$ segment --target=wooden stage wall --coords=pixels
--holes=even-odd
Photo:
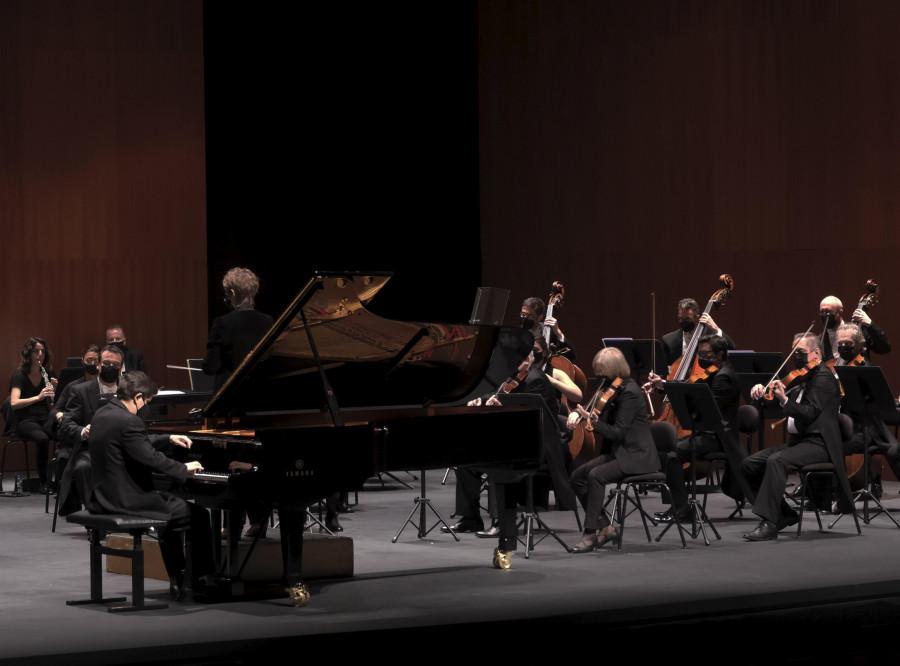
[[[900,4],[888,0],[791,2],[646,1],[616,2],[585,0],[554,2],[509,0],[478,3],[481,216],[483,284],[511,288],[514,305],[529,294],[546,298],[554,279],[567,285],[567,302],[558,315],[586,370],[603,337],[651,337],[651,292],[656,294],[657,336],[674,329],[676,301],[689,295],[705,305],[723,272],[734,275],[734,297],[715,318],[743,349],[787,352],[793,332],[805,330],[817,315],[820,298],[832,293],[843,299],[848,318],[868,279],[875,278],[883,291],[872,317],[900,347],[900,188]],[[894,390],[900,393],[900,348],[880,361]]]
[[[0,378],[5,382],[19,363],[21,346],[31,335],[46,338],[55,357],[57,370],[90,343],[103,344],[107,324],[122,324],[129,344],[144,353],[152,377],[162,385],[186,387],[184,374],[164,367],[203,352],[207,333],[206,213],[202,3],[198,0],[154,0],[150,2],[122,2],[118,0],[0,0],[0,283],[4,288],[0,334]]]

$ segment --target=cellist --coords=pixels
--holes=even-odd
[[[740,387],[735,373],[728,359],[728,342],[723,336],[705,335],[698,343],[697,361],[707,377],[690,379],[709,384],[715,400],[724,420],[727,434],[737,440],[737,424],[740,399]],[[672,503],[668,510],[655,514],[661,522],[671,522],[677,513],[678,520],[690,520],[687,489],[685,479],[684,463],[690,462],[692,445],[698,460],[700,455],[721,451],[721,444],[715,436],[703,435],[695,438],[685,437],[678,442],[675,450],[666,454],[664,468],[672,497]],[[733,476],[738,470],[731,470],[726,462],[726,475],[723,481],[723,492],[739,502],[743,494]],[[655,375],[654,388],[661,389],[663,385],[662,379]]]

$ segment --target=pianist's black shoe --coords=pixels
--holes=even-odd
[[[499,520],[493,520],[489,529],[477,531],[476,536],[480,538],[489,538],[498,537],[500,533],[499,524]]]
[[[482,519],[480,518],[463,518],[460,520],[449,529],[445,526],[441,526],[441,531],[448,534],[451,530],[457,533],[467,533],[476,532],[484,530],[484,525]]]
[[[337,514],[326,514],[325,525],[326,529],[332,532],[342,532],[343,529],[338,520]]]

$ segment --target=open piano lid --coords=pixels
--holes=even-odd
[[[364,308],[391,277],[391,273],[316,272],[273,326],[205,407],[203,416],[216,417],[238,414],[319,411],[328,406],[308,333],[312,334],[314,345],[340,408],[423,405],[455,403],[471,395],[477,386],[485,391],[507,378],[530,350],[534,338],[525,330],[488,326],[408,322],[383,319]],[[495,345],[499,352],[491,363],[490,380],[483,383]]]

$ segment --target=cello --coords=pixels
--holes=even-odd
[[[681,357],[675,360],[670,368],[667,380],[684,382],[691,381],[692,377],[698,376],[706,372],[699,365],[696,358],[699,341],[706,333],[706,324],[699,324],[694,333],[686,349],[684,349]],[[722,274],[719,278],[721,288],[712,294],[702,314],[707,315],[715,308],[721,307],[732,293],[734,286],[734,280],[730,274]],[[679,439],[689,434],[687,430],[682,429],[668,401],[664,400],[664,408],[658,421],[665,421],[677,426]]]
[[[555,368],[566,374],[584,394],[587,390],[588,384],[586,376],[582,370],[562,354],[570,350],[566,347],[557,345],[550,345],[551,333],[551,326],[543,324],[543,335],[551,352],[544,366],[545,371]],[[599,452],[592,432],[579,428],[574,433],[568,445],[575,467],[597,456]],[[565,287],[561,282],[555,281],[552,285],[545,313],[545,319],[553,317],[555,307],[562,307],[565,294]],[[568,415],[573,409],[569,406],[567,397],[562,396],[561,401],[565,407]]]

